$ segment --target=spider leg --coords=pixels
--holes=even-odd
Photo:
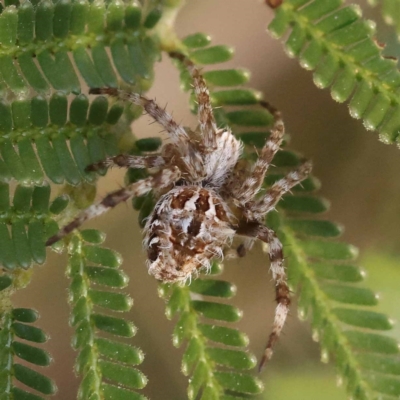
[[[91,164],[86,167],[86,171],[97,171],[104,168],[114,167],[115,166],[129,168],[145,168],[160,167],[165,165],[165,161],[163,157],[154,155],[150,156],[140,156],[120,154],[120,155],[105,158],[105,159],[95,163]]]
[[[157,105],[155,101],[136,93],[131,93],[123,90],[107,87],[105,88],[92,88],[89,90],[89,94],[104,94],[116,97],[124,101],[128,101],[143,108],[154,120],[164,128],[174,142],[189,142],[189,137],[186,131],[180,124],[176,123],[171,115],[162,108]]]
[[[45,246],[50,246],[61,239],[74,230],[82,225],[86,221],[102,214],[108,211],[120,203],[127,200],[132,197],[136,197],[141,196],[149,192],[155,187],[161,189],[169,186],[179,179],[181,174],[179,169],[176,167],[170,167],[172,168],[162,170],[157,174],[131,184],[125,187],[110,193],[100,202],[90,206],[81,212],[78,216],[65,226],[56,234],[48,239]]]
[[[306,161],[296,170],[290,172],[283,178],[274,183],[267,191],[265,195],[262,199],[248,203],[246,212],[248,212],[248,216],[257,220],[261,218],[270,211],[273,210],[284,194],[290,191],[295,186],[308,177],[312,168],[312,164],[310,161]]]
[[[204,168],[203,161],[197,150],[198,144],[192,141],[185,129],[179,124],[175,122],[172,116],[162,108],[157,105],[155,101],[147,98],[136,93],[132,93],[114,88],[91,88],[88,94],[104,94],[116,97],[124,101],[129,101],[136,105],[143,107],[146,112],[158,123],[162,126],[169,135],[175,145],[176,143],[182,162],[182,172],[186,171],[191,177],[192,181],[197,181],[201,180],[205,173]]]
[[[187,68],[193,80],[193,84],[198,106],[198,115],[200,126],[200,128],[204,138],[204,150],[209,152],[217,148],[217,138],[219,135],[219,131],[217,127],[213,112],[208,88],[204,79],[196,65],[187,57],[181,53],[177,52],[169,52],[170,57],[177,59],[183,63]]]
[[[267,108],[274,118],[274,123],[271,129],[271,133],[269,138],[265,144],[249,176],[248,176],[242,181],[233,180],[231,190],[237,200],[243,204],[251,200],[258,192],[263,184],[266,173],[275,155],[280,148],[285,131],[281,113],[275,108],[267,102],[262,102],[263,107]]]
[[[288,314],[290,302],[290,291],[287,282],[287,277],[283,263],[283,253],[282,244],[273,230],[256,222],[248,222],[240,226],[237,232],[238,234],[256,238],[268,244],[269,248],[270,268],[275,285],[276,300],[277,304],[272,330],[268,339],[263,356],[259,364],[259,372],[265,364],[273,356],[273,348],[280,335],[286,320]]]

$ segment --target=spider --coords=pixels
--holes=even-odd
[[[263,224],[266,214],[272,210],[284,194],[308,176],[311,170],[311,162],[306,162],[297,169],[275,183],[261,196],[260,191],[267,171],[283,140],[284,127],[280,112],[268,104],[263,105],[275,116],[271,133],[252,168],[244,167],[241,158],[243,146],[228,128],[218,129],[214,116],[207,86],[197,67],[184,54],[173,52],[169,55],[182,62],[190,72],[198,105],[199,132],[192,131],[176,123],[168,113],[153,101],[141,95],[112,88],[98,88],[89,90],[89,94],[106,94],[141,106],[168,133],[170,142],[164,145],[159,154],[138,156],[124,154],[108,158],[87,167],[91,172],[105,167],[148,168],[151,172],[149,177],[110,193],[100,202],[87,208],[46,242],[47,246],[52,245],[88,220],[104,213],[127,199],[144,195],[152,190],[158,200],[144,227],[144,247],[147,251],[148,259],[147,264],[149,273],[159,281],[184,283],[197,276],[200,270],[210,271],[212,260],[224,257],[224,248],[229,246],[234,236],[239,235],[247,239],[238,248],[234,256],[243,256],[257,238],[268,245],[271,272],[275,285],[277,305],[272,329],[259,366],[260,370],[273,353],[273,347],[283,328],[289,309],[290,297],[284,265],[282,245],[275,232]],[[232,249],[225,254],[232,255]]]

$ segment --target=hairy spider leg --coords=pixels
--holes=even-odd
[[[86,167],[86,171],[97,171],[104,168],[108,168],[116,166],[126,168],[147,168],[160,167],[165,165],[165,161],[163,157],[155,155],[143,156],[121,154],[116,156],[106,158],[100,161],[90,165]]]
[[[232,190],[236,199],[242,204],[244,204],[251,200],[259,191],[264,181],[266,173],[275,155],[278,151],[282,143],[285,130],[281,114],[278,110],[265,101],[261,103],[274,117],[274,122],[269,139],[266,142],[250,174],[242,181],[238,181],[234,180],[232,183]]]
[[[204,79],[196,65],[187,57],[181,53],[177,52],[169,52],[170,57],[177,59],[186,66],[193,80],[193,84],[198,106],[198,116],[200,125],[200,129],[204,139],[204,151],[209,152],[217,149],[217,139],[222,130],[218,130],[212,108],[210,98],[209,90]]]
[[[264,197],[257,201],[248,202],[248,214],[253,219],[259,220],[269,212],[273,210],[284,194],[290,191],[295,186],[305,179],[310,173],[312,169],[312,165],[311,161],[306,161],[296,170],[290,172],[283,178],[274,183],[267,191]]]
[[[273,230],[265,226],[260,226],[256,236],[260,240],[268,244],[269,248],[270,268],[275,285],[275,289],[277,306],[275,310],[275,313],[272,331],[269,336],[262,359],[259,364],[259,372],[268,360],[270,360],[273,354],[273,348],[281,333],[289,311],[290,299],[290,291],[287,282],[287,277],[283,263],[283,253],[282,244]]]
[[[268,251],[270,262],[270,269],[275,286],[276,299],[277,305],[275,313],[272,331],[269,336],[262,359],[259,364],[259,372],[265,364],[273,356],[273,348],[280,335],[286,320],[289,311],[290,299],[290,291],[287,282],[287,277],[283,263],[283,248],[282,244],[273,230],[257,222],[247,221],[249,222],[242,222],[239,226],[236,233],[243,236],[253,239],[258,239],[269,245]]]
[[[149,192],[154,188],[161,189],[169,186],[179,179],[181,173],[177,167],[170,167],[172,168],[164,169],[155,175],[131,184],[125,187],[110,193],[100,202],[90,206],[81,212],[78,216],[65,226],[56,234],[48,239],[45,246],[50,246],[58,241],[74,230],[81,226],[84,222],[100,215],[108,211],[120,203],[129,199],[129,198],[141,196]]]
[[[106,94],[120,99],[124,101],[128,101],[143,108],[152,118],[164,128],[170,136],[173,142],[176,143],[182,141],[188,142],[189,136],[183,127],[179,124],[175,122],[171,115],[162,108],[158,106],[154,100],[145,97],[137,93],[133,93],[118,89],[106,87],[107,88],[92,88],[89,90],[89,94]]]
[[[155,101],[136,93],[132,93],[114,88],[93,88],[89,90],[89,94],[105,94],[116,97],[124,101],[128,101],[143,108],[156,122],[162,126],[169,135],[173,143],[177,145],[177,148],[181,155],[186,170],[191,176],[194,181],[200,181],[204,174],[204,167],[202,157],[198,154],[197,147],[197,143],[193,142],[184,128],[179,124],[175,122],[171,115],[162,108],[157,105]]]

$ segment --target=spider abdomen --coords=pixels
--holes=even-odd
[[[213,258],[222,257],[224,244],[232,238],[235,232],[233,228],[233,217],[229,209],[217,193],[211,189],[195,186],[181,186],[175,188],[160,198],[145,227],[145,234],[144,245],[148,253],[149,273],[154,275],[156,279],[166,282],[187,281],[202,268],[209,269]]]

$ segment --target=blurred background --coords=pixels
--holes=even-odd
[[[314,173],[322,182],[321,195],[329,199],[332,206],[326,217],[342,224],[347,228],[342,238],[360,248],[360,263],[367,272],[366,285],[383,294],[380,309],[399,319],[397,289],[400,285],[400,181],[399,177],[400,150],[394,146],[387,146],[378,141],[377,134],[365,131],[361,122],[350,118],[346,105],[334,103],[328,90],[317,90],[312,81],[312,74],[300,68],[297,60],[291,60],[284,53],[282,44],[269,36],[265,29],[274,15],[262,2],[255,0],[189,0],[179,16],[176,27],[179,37],[202,31],[212,36],[214,44],[226,44],[234,47],[237,55],[223,67],[244,67],[251,71],[252,77],[249,86],[264,92],[266,98],[283,112],[286,128],[292,138],[291,147],[314,161]],[[120,206],[98,220],[88,223],[85,227],[95,227],[107,233],[106,245],[120,252],[124,259],[123,268],[131,277],[128,289],[134,299],[131,317],[139,329],[132,343],[141,347],[147,356],[140,369],[151,379],[144,393],[152,399],[182,400],[186,398],[186,379],[180,372],[181,350],[174,349],[171,340],[173,324],[165,318],[163,301],[157,297],[157,282],[147,274],[136,214],[128,204]],[[271,400],[335,400],[346,399],[345,390],[336,385],[334,367],[321,363],[318,345],[311,340],[309,324],[298,320],[294,306],[273,360],[261,375],[267,389],[261,398]],[[59,387],[58,399],[74,399],[78,382],[72,371],[75,355],[70,346],[72,330],[68,324],[69,308],[67,302],[68,281],[65,277],[66,258],[50,255],[48,263],[37,270],[30,286],[14,297],[16,306],[37,308],[42,316],[38,325],[53,337],[48,347],[56,362],[49,368]],[[251,350],[258,358],[262,353],[273,317],[275,306],[273,288],[268,275],[268,262],[258,245],[244,260],[226,262],[223,278],[237,283],[238,289],[235,304],[245,312],[239,328],[250,336]],[[177,72],[166,56],[157,66],[155,84],[147,95],[166,107],[184,125],[195,127],[197,119],[189,112],[187,95],[180,92]],[[363,3],[365,15],[377,20],[380,41],[390,41],[390,55],[399,56],[400,50],[390,29],[380,22],[378,10],[372,10]],[[99,181],[98,200],[123,184],[123,171],[114,170]],[[157,136],[159,129],[145,115],[133,126],[137,137]],[[399,327],[392,332],[400,339]]]

